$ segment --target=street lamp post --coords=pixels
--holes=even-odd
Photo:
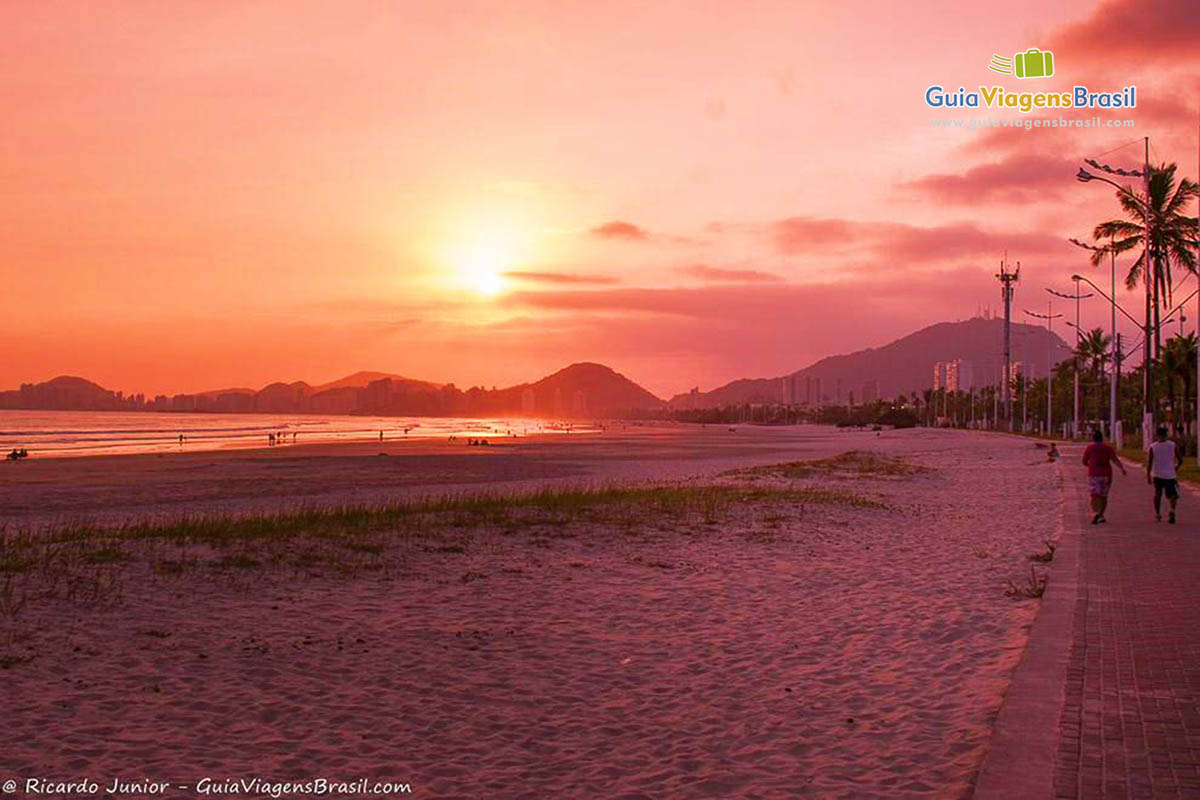
[[[1081,338],[1080,324],[1080,300],[1092,297],[1092,292],[1085,295],[1080,294],[1079,280],[1074,280],[1075,292],[1072,296],[1047,288],[1050,294],[1067,299],[1074,299],[1076,312],[1074,326],[1076,334],[1076,346],[1073,356],[1074,372],[1072,438],[1079,438],[1080,395],[1079,390],[1080,386],[1079,377],[1079,360],[1078,356]]]
[[[1137,327],[1142,329],[1142,322],[1135,318],[1115,301],[1115,292],[1110,295],[1085,276],[1072,274],[1072,280],[1085,282],[1105,299],[1110,301],[1112,316],[1112,358],[1114,365],[1119,357],[1118,335],[1116,329],[1116,312],[1119,311]],[[1117,382],[1119,377],[1115,368],[1110,379],[1110,426],[1113,438],[1119,445],[1121,432],[1118,426],[1119,416],[1117,409]],[[1094,248],[1090,245],[1071,239],[1073,243],[1086,248],[1101,251],[1109,248]],[[1113,261],[1113,278],[1115,286],[1115,255]]]
[[[1048,311],[1045,315],[1025,310],[1026,315],[1046,320],[1048,333],[1047,342],[1047,404],[1046,433],[1048,437],[1052,436],[1052,375],[1053,371],[1051,362],[1052,356],[1052,344],[1053,340],[1052,325],[1053,319],[1062,317],[1062,314],[1052,314],[1052,299],[1048,304]]]
[[[1150,431],[1153,427],[1152,366],[1150,347],[1143,349],[1143,419],[1142,423],[1143,447],[1148,443]],[[1149,338],[1151,329],[1151,270],[1148,245],[1149,235],[1149,219],[1144,214],[1143,225],[1143,237],[1146,251],[1144,255],[1144,280],[1146,295],[1145,322],[1141,325],[1145,337]],[[1143,170],[1128,170],[1114,169],[1089,159],[1087,163],[1100,170],[1129,177],[1141,177],[1145,179],[1146,191],[1146,210],[1148,215],[1149,188],[1148,136],[1146,140],[1147,154]],[[1107,183],[1129,197],[1134,198],[1132,188],[1118,185],[1116,182],[1092,173],[1080,167],[1075,179],[1084,183],[1097,180]],[[1113,270],[1112,295],[1115,299],[1115,240],[1109,245],[1112,254]],[[1113,382],[1111,403],[1115,409],[1115,381]],[[1113,313],[1115,341],[1115,309]],[[1073,240],[1077,244],[1083,244]]]

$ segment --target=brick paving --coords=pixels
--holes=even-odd
[[[1064,459],[1066,512],[1065,536],[1079,535],[1078,581],[1053,778],[1055,798],[1200,798],[1200,493],[1186,488],[1180,502],[1180,524],[1154,523],[1150,500],[1152,493],[1137,465],[1132,465],[1129,478],[1115,477],[1107,525],[1091,526],[1083,472],[1068,454]]]

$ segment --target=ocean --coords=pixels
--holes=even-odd
[[[306,443],[378,439],[382,430],[385,441],[408,438],[487,437],[557,433],[567,430],[568,425],[518,418],[500,419],[267,414],[228,414],[92,411],[44,411],[0,410],[0,456],[24,447],[32,458],[158,452],[186,452],[268,446],[270,433],[282,434],[280,447]],[[590,431],[588,425],[571,425],[571,431]]]

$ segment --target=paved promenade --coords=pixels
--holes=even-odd
[[[1091,526],[1080,448],[1066,448],[1061,465],[1064,499],[1064,526],[1046,597],[997,725],[992,748],[980,776],[976,796],[994,798],[1200,798],[1200,492],[1185,486],[1179,507],[1180,524],[1154,523],[1151,496],[1141,465],[1129,464],[1129,478],[1116,474],[1106,525]]]

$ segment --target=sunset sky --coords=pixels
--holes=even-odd
[[[1083,253],[1064,241],[1117,214],[1111,191],[1072,179],[1084,156],[1131,168],[1142,163],[1141,136],[1151,136],[1153,161],[1178,161],[1184,175],[1197,176],[1200,14],[1193,0],[1086,2],[556,2],[186,2],[68,3],[49,1],[8,6],[0,38],[5,67],[0,72],[0,273],[5,289],[0,338],[0,390],[66,373],[87,377],[115,390],[173,393],[301,379],[319,383],[365,368],[465,386],[521,383],[582,359],[606,363],[661,396],[740,378],[784,374],[831,353],[873,346],[937,321],[968,318],[1000,297],[993,273],[1004,251],[1025,266],[1016,307],[1045,311],[1046,285],[1069,292],[1071,272],[1091,269]],[[994,109],[930,110],[923,97],[931,84],[1033,91],[1138,87],[1138,109],[1030,113]],[[1013,131],[934,128],[933,119],[1085,117],[1136,120],[1136,128]],[[1042,82],[990,73],[988,60],[1034,47],[1055,52],[1056,75]],[[1084,322],[1107,325],[1108,307],[1092,300]]]

